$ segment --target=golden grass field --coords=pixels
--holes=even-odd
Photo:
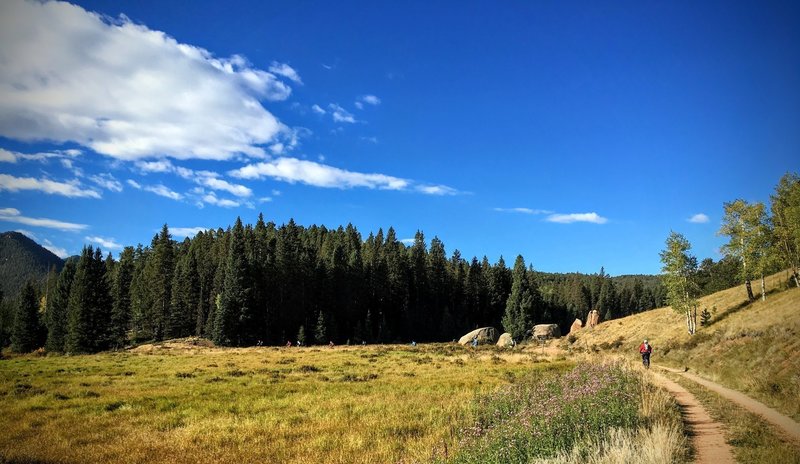
[[[280,348],[225,349],[192,345],[192,340],[138,347],[131,351],[82,356],[22,356],[0,361],[0,462],[113,462],[330,463],[427,462],[455,446],[457,429],[465,424],[475,394],[491,390],[530,370],[565,369],[569,363],[540,359],[540,351],[525,347],[512,352],[484,346],[476,350],[453,345]]]
[[[562,339],[561,346],[575,353],[609,352],[634,358],[638,357],[638,345],[647,337],[654,346],[653,362],[675,367],[686,368],[705,377],[751,396],[800,421],[800,310],[800,288],[784,290],[788,276],[782,272],[767,278],[767,301],[757,300],[748,304],[744,284],[700,299],[699,308],[716,309],[709,326],[701,327],[698,320],[698,332],[692,336],[688,334],[684,318],[669,307],[656,309],[621,319],[601,323],[593,329],[580,330],[575,336]],[[753,282],[755,292],[760,288],[758,282]]]

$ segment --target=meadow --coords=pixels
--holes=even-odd
[[[492,347],[468,348],[453,345],[321,347],[285,348],[263,347],[228,349],[211,347],[203,340],[191,339],[87,356],[21,356],[0,360],[0,462],[110,462],[133,463],[156,462],[214,462],[227,463],[268,462],[319,463],[429,462],[453,453],[462,431],[473,419],[474,398],[536,373],[564,371],[572,366],[567,361],[542,359],[540,352],[532,347],[506,351]]]

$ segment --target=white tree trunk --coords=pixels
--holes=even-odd
[[[765,301],[766,299],[765,280],[763,273],[761,276],[761,297],[762,301]]]

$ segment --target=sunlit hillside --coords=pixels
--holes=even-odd
[[[796,354],[800,348],[800,288],[787,289],[788,274],[782,272],[766,278],[767,301],[757,300],[748,304],[743,285],[713,294],[699,300],[699,312],[706,307],[713,314],[708,325],[701,326],[698,318],[698,332],[691,337],[687,332],[685,318],[667,307],[608,322],[602,322],[593,329],[585,329],[561,342],[572,351],[586,352],[612,351],[638,357],[637,347],[645,337],[654,345],[653,363],[685,368],[730,387],[747,393],[795,418],[800,418],[800,405],[796,400],[800,395],[800,359]],[[760,290],[759,282],[754,282],[754,291]]]

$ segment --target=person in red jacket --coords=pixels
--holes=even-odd
[[[652,352],[652,346],[647,342],[649,341],[645,339],[638,349],[642,357],[642,361],[645,368],[649,368],[650,362],[650,356]]]

